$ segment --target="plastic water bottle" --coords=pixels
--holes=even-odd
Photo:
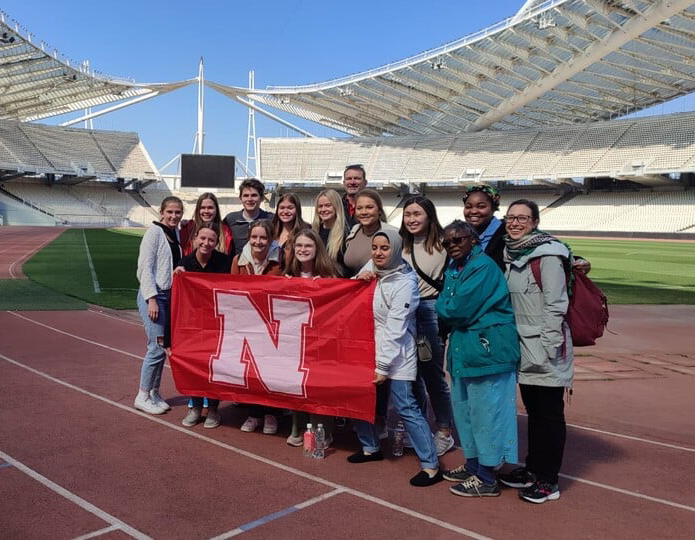
[[[392,455],[395,457],[399,457],[403,456],[404,450],[404,446],[405,428],[403,422],[399,421],[395,429],[393,438],[392,447]]]
[[[306,457],[313,457],[316,446],[315,434],[311,423],[308,423],[305,431],[303,437],[303,455]]]
[[[317,459],[324,459],[325,455],[326,441],[326,435],[325,430],[323,424],[319,423],[315,432],[315,448],[314,452],[313,457]]]

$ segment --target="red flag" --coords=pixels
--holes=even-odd
[[[372,383],[375,365],[374,328],[372,305],[374,283],[357,280],[291,278],[275,276],[244,276],[187,272],[175,276],[172,294],[172,369],[177,390],[185,395],[207,397],[373,421],[375,410],[375,389]]]

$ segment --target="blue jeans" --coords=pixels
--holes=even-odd
[[[439,465],[436,450],[429,426],[422,414],[412,391],[413,386],[412,381],[390,380],[390,396],[397,412],[404,424],[415,451],[421,463],[422,468],[429,468],[436,469]],[[363,451],[373,453],[379,451],[379,440],[377,430],[375,425],[362,420],[356,420],[355,425],[359,440],[363,447]]]
[[[137,300],[138,309],[147,338],[147,351],[144,357],[141,372],[140,389],[147,391],[159,388],[166,355],[163,347],[159,344],[158,339],[163,339],[167,322],[169,316],[170,290],[158,292],[156,296],[159,311],[157,321],[152,321],[148,316],[148,302],[143,297],[140,291],[138,291]]]
[[[444,348],[439,335],[438,317],[435,308],[436,298],[422,299],[416,312],[417,330],[418,336],[425,336],[431,347],[433,357],[430,361],[422,362],[418,361],[418,374],[414,389],[415,396],[425,418],[427,418],[427,395],[429,397],[437,424],[439,428],[451,428],[453,424],[453,416],[450,391],[444,372]]]

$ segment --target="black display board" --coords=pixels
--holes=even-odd
[[[234,187],[235,173],[235,156],[229,156],[215,155],[181,154],[181,187],[206,188],[226,188],[230,189]]]

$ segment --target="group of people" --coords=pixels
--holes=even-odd
[[[167,322],[172,275],[181,271],[349,278],[377,281],[374,295],[376,422],[354,421],[361,449],[347,458],[352,464],[383,460],[380,441],[386,431],[386,418],[390,401],[405,427],[408,441],[420,460],[420,470],[409,482],[422,488],[446,480],[457,483],[450,488],[455,495],[476,497],[500,495],[500,483],[517,488],[522,499],[537,503],[559,498],[558,477],[565,443],[564,392],[572,386],[573,366],[572,338],[564,318],[569,304],[566,273],[574,262],[568,247],[552,236],[539,230],[539,206],[523,198],[510,204],[503,220],[494,216],[501,197],[495,188],[483,185],[470,186],[463,195],[463,218],[441,228],[433,202],[420,194],[405,200],[400,230],[388,224],[380,195],[368,187],[363,165],[345,167],[343,197],[333,190],[322,191],[316,198],[313,224],[304,222],[299,197],[287,192],[278,198],[275,215],[260,209],[265,187],[256,179],[245,180],[238,189],[243,209],[221,218],[218,201],[212,192],[200,195],[192,219],[182,222],[183,204],[177,197],[166,197],[160,207],[160,220],[147,230],[142,240],[138,262],[138,306],[148,340],[135,407],[149,414],[161,414],[170,408],[158,392],[169,340]],[[500,465],[518,463],[516,408],[517,382],[528,417],[528,451],[525,465],[499,475]],[[252,405],[240,430],[277,433],[279,410]],[[456,427],[466,460],[463,465],[444,472],[438,458],[453,448]],[[293,412],[293,427],[286,443],[300,447],[306,414]],[[202,420],[203,397],[195,397],[183,424],[190,427]],[[209,399],[204,428],[220,425],[217,400]],[[311,419],[327,426],[327,443],[332,441],[332,418]],[[540,284],[531,269],[531,260],[540,258]],[[437,426],[432,434],[427,418],[430,406]]]

